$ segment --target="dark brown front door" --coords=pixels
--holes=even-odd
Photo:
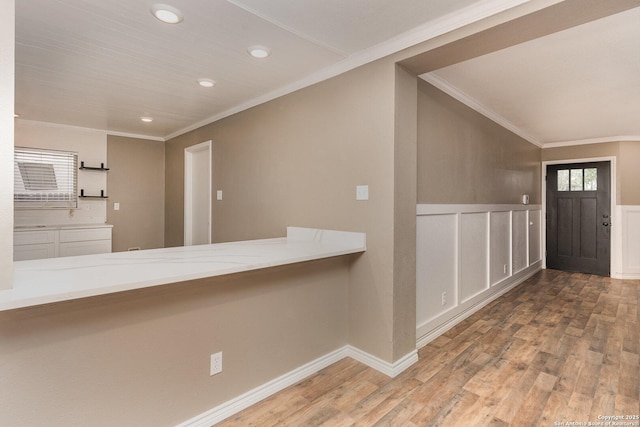
[[[606,276],[610,276],[610,162],[596,162],[565,165],[548,165],[547,176],[546,260],[547,267],[560,270],[581,272]]]

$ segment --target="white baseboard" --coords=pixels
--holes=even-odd
[[[418,361],[418,357],[417,348],[393,363],[387,362],[359,349],[351,346],[347,346],[348,356],[392,378],[397,376],[409,367]]]
[[[209,427],[288,387],[329,366],[348,356],[348,351],[346,346],[345,346],[285,374],[215,407],[180,424],[175,427]]]
[[[640,280],[640,273],[613,273],[610,278],[625,280]]]
[[[504,285],[497,290],[491,293],[487,293],[485,298],[475,303],[470,305],[450,318],[441,319],[441,323],[419,336],[416,345],[417,349],[421,348],[478,311],[493,301],[522,283],[542,269],[539,262],[511,278],[516,279],[510,282],[506,281],[495,286]],[[435,321],[430,321],[428,324],[433,325]],[[421,328],[417,328],[419,333]]]
[[[217,406],[176,426],[177,427],[209,427],[243,410],[329,366],[347,357],[352,358],[393,378],[419,360],[416,349],[394,363],[389,363],[352,346],[347,345],[293,370],[281,376]]]

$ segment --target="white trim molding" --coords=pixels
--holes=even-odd
[[[616,142],[631,141],[631,142],[640,141],[640,134],[635,136],[614,136],[579,140],[561,141],[549,143],[545,143],[542,149],[584,145],[595,144],[612,142]]]
[[[209,427],[243,410],[280,391],[337,362],[348,356],[349,352],[347,346],[345,346],[308,363],[226,402],[219,405],[180,424],[175,427]]]
[[[531,135],[527,133],[495,111],[489,108],[473,97],[454,86],[450,82],[433,72],[429,72],[418,76],[425,81],[457,100],[484,116],[529,142],[539,147],[543,147],[543,143]]]
[[[184,148],[184,245],[188,246],[192,245],[194,240],[193,231],[193,219],[194,217],[193,206],[196,200],[206,197],[206,195],[194,195],[194,167],[193,156],[197,153],[206,151],[208,158],[207,171],[205,171],[207,175],[206,183],[208,196],[207,205],[208,212],[207,237],[206,243],[211,243],[212,239],[212,180],[213,172],[212,167],[213,163],[212,156],[212,139],[204,142]]]
[[[100,134],[117,136],[131,138],[149,140],[159,142],[165,142],[165,138],[161,137],[116,131],[105,129],[92,128],[77,126],[31,120],[16,118],[16,121],[26,124],[32,124],[40,126],[47,126],[57,128],[63,128],[72,130],[96,132]]]
[[[208,427],[220,422],[294,384],[347,357],[354,359],[393,378],[418,361],[417,349],[411,352],[394,363],[389,363],[350,345],[346,345],[287,373],[217,406],[178,425],[175,427]]]
[[[418,349],[501,295],[518,285],[541,269],[542,250],[541,243],[541,206],[512,204],[426,205],[416,206],[416,339]]]
[[[624,205],[618,207],[621,229],[621,266],[620,270],[616,272],[616,278],[625,279],[640,279],[640,206]]]
[[[538,10],[550,3],[554,3],[559,0],[549,0],[535,3],[528,0],[486,0],[461,9],[408,31],[387,41],[350,55],[344,59],[302,79],[253,99],[165,136],[166,141],[229,116],[336,76],[402,50],[466,26],[521,6],[530,11]],[[242,1],[234,0],[230,2],[252,13],[257,13],[253,9],[240,5]],[[268,19],[272,23],[288,31],[292,29],[272,19]],[[258,15],[262,18],[267,19],[262,13]],[[312,39],[305,35],[304,39]]]
[[[538,262],[497,285],[493,286],[494,292],[482,298],[476,298],[469,304],[464,305],[458,310],[449,314],[445,320],[435,323],[427,333],[418,337],[416,346],[418,349],[423,347],[458,324],[478,311],[487,305],[524,282],[536,273],[541,271],[540,262]],[[430,325],[426,325],[425,329],[429,329]]]
[[[447,80],[433,72],[429,72],[418,76],[422,79],[450,96],[517,135],[531,143],[544,149],[553,148],[614,142],[631,141],[640,141],[640,135],[615,135],[597,138],[577,140],[560,141],[552,142],[544,142],[523,130],[497,112],[486,106],[465,92],[456,87]]]
[[[352,346],[347,346],[348,356],[392,378],[395,377],[404,371],[409,367],[418,361],[418,356],[417,349],[412,351],[395,362],[391,363],[383,360]]]

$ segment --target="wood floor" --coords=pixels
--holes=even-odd
[[[568,426],[570,422],[607,424],[599,416],[637,416],[640,412],[640,313],[638,309],[640,281],[624,281],[589,275],[544,270],[504,296],[493,302],[419,351],[419,361],[398,377],[391,379],[351,359],[345,359],[222,422],[220,426]],[[638,426],[638,419],[625,421]]]

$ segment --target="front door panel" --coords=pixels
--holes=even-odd
[[[560,270],[581,272],[606,276],[610,276],[610,162],[596,162],[565,165],[547,166],[547,267]]]

